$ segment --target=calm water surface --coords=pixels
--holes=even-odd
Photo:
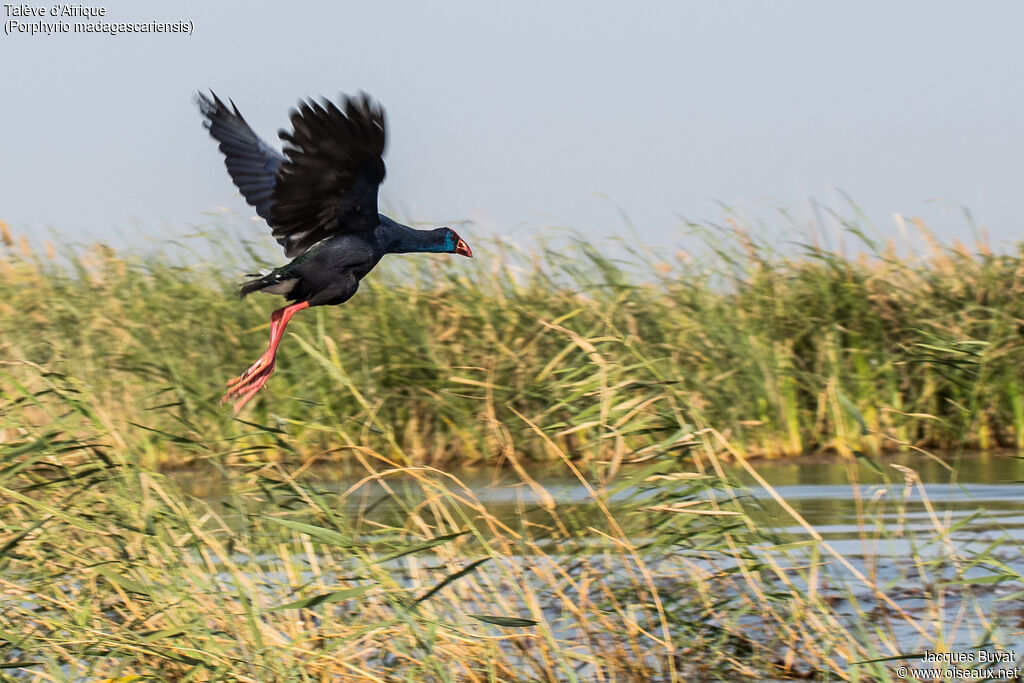
[[[923,623],[929,623],[929,603],[921,598],[925,589],[920,563],[925,562],[928,582],[952,582],[944,622],[960,624],[950,641],[952,647],[969,648],[977,644],[981,625],[974,614],[958,614],[957,582],[981,580],[974,588],[975,606],[987,615],[1001,615],[1000,621],[1024,619],[1019,576],[1024,575],[1024,459],[1007,454],[974,454],[939,458],[919,455],[892,456],[878,460],[879,470],[834,458],[808,457],[792,460],[752,462],[752,466],[791,507],[860,573],[870,578]],[[513,525],[540,512],[538,494],[510,471],[482,468],[451,470],[492,513]],[[389,524],[402,524],[406,510],[424,497],[416,482],[396,476],[386,479],[393,495],[376,483],[367,483],[345,499],[354,514],[358,510]],[[743,494],[754,497],[758,503],[746,505],[760,527],[774,532],[784,542],[808,540],[811,534],[741,467],[729,472]],[[600,519],[587,488],[560,466],[534,466],[529,473],[565,510],[574,510],[583,527]],[[845,580],[852,593],[836,592],[836,613],[858,623],[849,601],[853,595],[861,605],[873,604],[873,591],[825,553],[812,557],[767,546],[754,551],[773,554],[796,566],[825,560],[833,577]],[[223,506],[230,518],[230,485],[216,472],[186,472],[173,475],[192,495]],[[306,483],[329,492],[347,491],[366,473],[336,465],[307,474]],[[912,653],[919,636],[898,621],[892,628]],[[654,574],[669,581],[676,570],[669,558],[649,567]],[[989,562],[971,562],[978,557],[994,559],[1008,570],[1009,579],[989,582],[1000,569]],[[611,498],[611,504],[639,493],[626,489]],[[642,524],[630,534],[638,542],[644,532]],[[921,481],[911,477],[893,465],[911,469]],[[948,549],[955,548],[956,563],[948,563]]]
[[[962,537],[1001,531],[1024,540],[1024,459],[1007,453],[935,457],[919,455],[891,456],[877,460],[881,473],[865,465],[851,466],[841,459],[809,456],[793,460],[754,460],[751,465],[803,518],[827,538],[840,541],[859,535],[867,524],[900,522],[913,531],[953,525],[977,514],[955,532]],[[479,500],[498,516],[514,516],[537,505],[540,498],[511,471],[488,468],[446,469],[470,488]],[[591,499],[588,490],[560,464],[531,466],[529,474],[561,504],[582,504]],[[216,471],[184,471],[172,475],[191,495],[213,502],[226,500],[230,484]],[[747,488],[747,493],[763,501],[765,510],[761,520],[784,532],[805,533],[742,468],[734,467],[730,474]],[[325,466],[307,474],[304,482],[332,491],[346,490],[366,475],[355,467]],[[378,514],[399,513],[394,498],[380,486],[372,482],[362,486],[349,502],[355,507],[372,507]],[[388,477],[389,486],[414,498],[420,489],[399,477]],[[907,488],[905,474],[891,465],[907,467],[917,473],[924,485]],[[901,515],[895,502],[907,503]],[[624,491],[617,497],[626,498],[634,492]]]

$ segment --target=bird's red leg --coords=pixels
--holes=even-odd
[[[234,404],[234,413],[239,412],[244,406],[265,384],[274,370],[277,350],[282,339],[286,327],[292,316],[299,311],[309,306],[309,302],[303,301],[275,310],[271,317],[271,337],[268,349],[253,365],[240,376],[228,381],[228,392],[222,399],[222,403],[235,398],[241,398]]]
[[[273,362],[276,347],[278,343],[279,331],[282,315],[288,307],[275,310],[271,315],[270,328],[270,344],[267,351],[252,365],[241,375],[232,379],[227,382],[228,388],[233,387],[249,377],[263,370]]]

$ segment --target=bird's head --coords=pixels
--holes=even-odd
[[[445,231],[445,242],[448,253],[453,253],[472,258],[473,254],[468,244],[452,229],[446,227],[441,229]]]

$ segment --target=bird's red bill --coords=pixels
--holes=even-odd
[[[455,253],[461,255],[471,258],[473,257],[472,251],[469,246],[465,241],[460,238],[457,243]]]

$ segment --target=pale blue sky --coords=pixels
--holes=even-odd
[[[429,2],[221,2],[155,3],[108,0],[106,20],[192,20],[194,35],[0,35],[2,70],[0,216],[17,231],[39,233],[51,227],[64,234],[118,241],[144,234],[155,239],[191,231],[217,205],[252,215],[231,185],[215,146],[202,128],[191,97],[201,87],[233,99],[259,134],[272,143],[298,97],[365,90],[383,102],[389,117],[388,175],[381,202],[399,218],[442,224],[473,219],[462,235],[511,234],[524,241],[543,226],[557,225],[604,237],[625,232],[614,204],[626,211],[644,241],[662,246],[680,241],[680,215],[696,220],[721,221],[720,202],[741,208],[772,225],[780,223],[773,207],[783,206],[807,220],[809,198],[843,208],[837,187],[854,197],[882,234],[894,233],[893,212],[922,217],[944,238],[972,238],[957,205],[967,206],[997,244],[1020,240],[1024,219],[1018,200],[1024,189],[1024,4],[1016,0],[981,2]]]

